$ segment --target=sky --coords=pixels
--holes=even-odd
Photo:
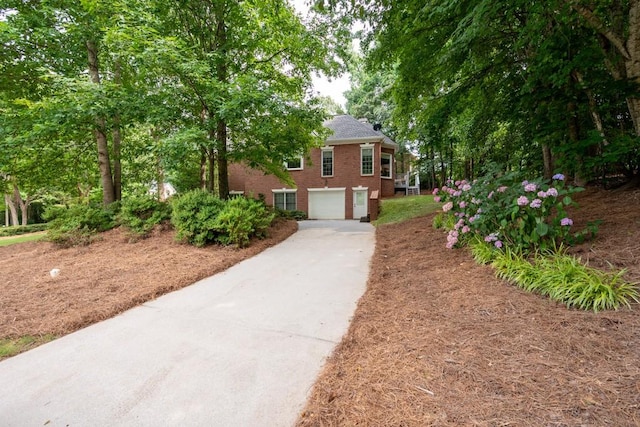
[[[343,93],[350,89],[349,75],[346,73],[339,78],[335,78],[330,81],[323,75],[317,76],[313,75],[313,80],[314,90],[318,92],[321,95],[330,97],[339,104],[346,108],[346,99]],[[306,4],[309,0],[289,0],[298,12],[304,16],[308,13],[309,8]]]

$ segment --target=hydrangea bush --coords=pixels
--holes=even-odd
[[[471,182],[465,180],[448,182],[443,188],[433,190],[436,202],[445,202],[442,208],[446,215],[453,215],[455,222],[447,237],[447,247],[452,248],[465,242],[473,236],[478,236],[498,249],[506,246],[527,252],[542,249],[551,249],[568,240],[574,220],[567,216],[566,208],[574,203],[569,195],[583,189],[565,185],[564,175],[556,174],[550,182],[543,179],[519,181],[513,173],[500,176],[487,176]]]

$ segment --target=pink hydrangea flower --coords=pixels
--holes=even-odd
[[[561,226],[569,226],[573,225],[573,223],[572,219],[565,217],[566,218],[562,218],[560,222]]]
[[[501,193],[505,192],[508,188],[507,186],[502,186],[498,188],[497,191]]]
[[[537,188],[536,184],[532,183],[529,183],[524,186],[524,190],[527,192],[534,192],[538,189]]]
[[[439,196],[435,196],[434,199],[435,202],[439,203],[441,201],[441,197]]]
[[[494,244],[496,248],[502,248],[503,246],[503,245],[502,241],[498,240],[494,242]]]
[[[447,202],[442,208],[443,212],[447,212],[451,210],[453,207],[453,203],[451,202]]]
[[[537,194],[538,197],[541,198],[545,198],[547,197],[547,193],[543,191],[539,191]]]
[[[529,201],[527,197],[525,196],[520,196],[517,200],[517,204],[520,206],[525,206],[529,204]]]
[[[487,198],[491,199],[494,194],[494,191],[492,191],[488,194]]]
[[[439,190],[438,188],[434,188],[434,190],[432,192],[433,195],[437,195],[439,191]]]
[[[550,196],[557,197],[558,195],[558,190],[553,187],[549,188],[546,193],[548,195],[546,196]]]
[[[469,191],[471,189],[471,185],[467,184],[465,184],[462,186],[462,190],[465,191]]]
[[[541,207],[542,201],[539,199],[534,199],[530,204],[529,206],[532,208],[539,208]]]
[[[465,201],[463,201],[459,203],[460,208],[464,209],[467,205]]]
[[[466,233],[470,232],[470,227],[466,225],[463,227],[462,228],[462,233]]]

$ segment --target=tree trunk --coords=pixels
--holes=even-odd
[[[206,190],[206,182],[207,158],[206,149],[203,147],[201,147],[200,169],[200,189],[202,190]]]
[[[103,190],[103,203],[105,206],[112,203],[116,200],[113,179],[111,169],[106,131],[106,126],[104,118],[98,116],[95,119],[96,126],[94,130],[94,135],[96,139],[98,155],[98,162]],[[89,74],[92,82],[97,85],[100,85],[99,65],[96,44],[92,41],[86,41],[88,57]]]
[[[121,122],[119,113],[116,112],[113,117],[114,125],[112,132],[113,144],[113,178],[114,196],[115,200],[122,200],[122,178],[121,155],[121,144],[122,140],[121,131]],[[121,69],[120,60],[116,59],[114,66],[114,83],[119,86],[121,83]]]
[[[549,180],[553,177],[555,166],[553,157],[550,146],[546,144],[542,144],[543,164],[543,174],[544,178]]]
[[[15,204],[12,199],[11,195],[7,194],[5,194],[5,202],[10,214],[10,220],[8,224],[6,225],[11,226],[15,226],[19,225],[19,221],[17,209]]]
[[[579,144],[579,139],[580,130],[577,112],[577,106],[574,102],[570,102],[568,105],[569,118],[568,116],[568,131],[570,142],[574,145]],[[586,181],[582,174],[582,172],[584,161],[582,154],[577,153],[575,158],[574,183],[578,186],[585,186]]]
[[[220,199],[227,199],[229,195],[228,165],[227,152],[227,126],[226,121],[219,116],[217,120],[216,131],[217,167],[218,177],[218,192]],[[216,31],[216,50],[219,55],[216,70],[217,81],[225,86],[228,80],[227,69],[227,31],[223,11],[218,11],[218,19]]]

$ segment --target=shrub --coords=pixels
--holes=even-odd
[[[145,236],[157,225],[171,218],[171,205],[167,203],[161,202],[150,196],[140,196],[127,199],[122,203],[119,219],[120,223],[138,235]]]
[[[276,209],[275,211],[277,216],[283,218],[289,219],[293,219],[298,221],[305,220],[307,219],[307,215],[306,212],[297,210],[288,210]]]
[[[451,248],[462,243],[470,235],[477,234],[487,242],[498,248],[505,246],[528,252],[553,248],[562,243],[571,240],[570,231],[573,222],[566,212],[566,207],[574,204],[570,195],[583,189],[564,186],[564,176],[556,174],[551,182],[540,180],[520,182],[514,173],[500,176],[489,175],[472,182],[462,181],[450,182],[441,189],[435,189],[436,201],[445,202],[443,209],[453,220],[454,224],[449,231],[447,247]],[[588,234],[593,235],[598,227],[592,225]],[[585,237],[582,233],[575,235]]]
[[[225,202],[212,194],[201,190],[193,190],[173,199],[172,206],[171,222],[177,231],[176,238],[180,240],[184,240],[196,246],[202,246],[216,241],[219,234],[217,227],[217,218],[219,214],[225,206]]]
[[[49,220],[49,224],[47,238],[53,242],[65,246],[72,246],[88,244],[92,241],[94,235],[100,232],[106,231],[114,227],[116,224],[115,218],[118,208],[117,204],[106,208],[96,204],[73,204],[68,206],[54,206],[46,210],[44,214],[45,219]]]
[[[258,200],[241,197],[237,197],[227,201],[225,207],[219,214],[215,223],[215,227],[219,233],[217,240],[221,243],[225,245],[233,244],[239,247],[244,247],[248,245],[252,236],[264,237],[267,229],[271,224],[275,216],[275,213],[270,213],[264,203]]]
[[[23,226],[16,226],[4,227],[0,228],[0,237],[14,236],[19,235],[42,231],[46,230],[48,227],[48,223],[40,223],[38,224],[30,224]]]

